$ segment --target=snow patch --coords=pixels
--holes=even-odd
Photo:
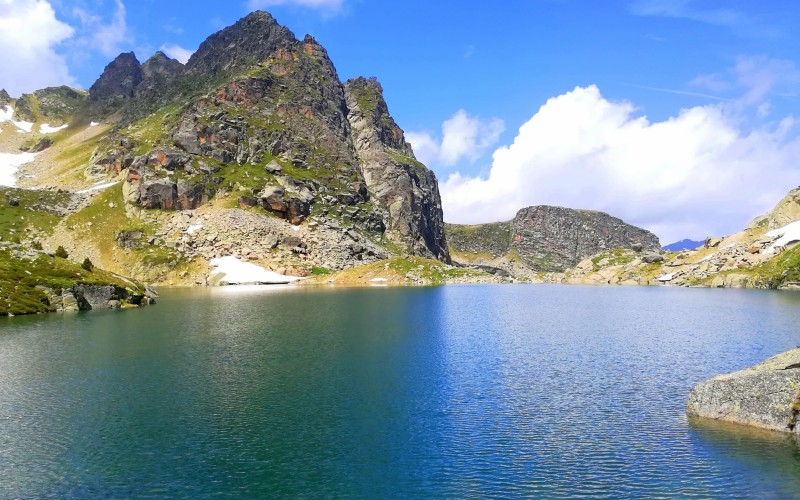
[[[92,121],[91,123],[90,121],[89,127],[94,127],[100,124],[97,122]]]
[[[9,122],[15,125],[19,129],[18,132],[23,133],[27,133],[31,132],[34,124],[32,122],[18,121],[13,121],[14,111],[9,104],[0,110],[0,122]]]
[[[766,236],[773,238],[779,238],[768,247],[764,253],[773,253],[777,248],[782,247],[794,242],[800,241],[800,221],[796,221],[777,229],[773,230],[766,233]]]
[[[292,225],[291,227],[292,231],[297,232],[299,232],[301,230],[300,226],[296,226]]]
[[[0,153],[0,185],[11,187],[16,187],[16,174],[20,166],[30,162],[35,158],[36,153],[21,153],[17,154],[7,153]]]
[[[211,260],[210,265],[215,268],[209,275],[209,283],[214,284],[225,282],[229,284],[287,284],[302,279],[298,277],[288,276],[283,275],[269,271],[260,266],[248,262],[244,262],[233,256],[228,256]]]
[[[114,182],[110,182],[99,184],[98,184],[89,188],[75,192],[78,194],[84,194],[95,191],[104,189],[112,186],[118,183],[120,181],[112,181]]]
[[[41,125],[39,129],[40,133],[47,134],[54,133],[64,129],[68,127],[68,123],[58,127],[53,127],[46,123]]]
[[[9,105],[4,106],[6,107],[0,108],[0,122],[9,122],[11,121],[13,117],[14,111]]]
[[[199,221],[194,224],[188,226],[185,232],[188,234],[193,234],[201,229],[202,229],[203,225],[201,221]]]
[[[379,277],[368,280],[372,283],[376,283],[387,282],[388,280],[387,278]]]
[[[675,276],[676,273],[672,273],[666,274],[656,279],[660,282],[668,282],[672,280]]]

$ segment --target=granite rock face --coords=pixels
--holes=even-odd
[[[716,376],[695,386],[689,394],[686,411],[689,416],[709,418],[800,435],[800,427],[797,422],[800,411],[800,347],[778,355],[750,368],[729,374]]]
[[[450,258],[446,243],[438,183],[433,172],[417,161],[411,147],[405,140],[404,134],[389,113],[381,86],[376,79],[355,78],[345,83],[349,113],[348,117],[353,135],[352,139],[367,186],[380,204],[389,214],[387,232],[388,237],[395,242],[411,246],[415,254],[448,262]]]
[[[755,219],[749,224],[748,229],[754,229],[760,227],[765,227],[769,230],[777,229],[795,221],[800,220],[800,186],[789,192],[774,208],[765,214]]]
[[[605,213],[548,206],[535,206],[520,210],[512,222],[512,246],[518,250],[521,257],[534,268],[549,271],[561,271],[576,264],[585,258],[594,255],[603,250],[636,248],[660,251],[660,243],[657,237],[648,231],[625,223],[621,220]]]
[[[448,239],[454,252],[463,255],[477,255],[488,254],[494,259],[519,261],[526,267],[536,271],[559,272],[576,265],[582,260],[605,250],[625,249],[658,252],[661,247],[658,238],[648,231],[628,224],[619,219],[600,212],[549,206],[535,206],[521,209],[512,221],[471,226],[448,225]]]

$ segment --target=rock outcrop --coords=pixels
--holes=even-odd
[[[406,141],[403,133],[389,113],[381,86],[376,79],[357,78],[346,82],[345,87],[349,112],[348,117],[353,133],[353,141],[361,168],[369,190],[374,193],[377,200],[389,213],[387,232],[389,238],[398,243],[411,246],[417,255],[432,257],[447,262],[451,261],[445,237],[438,183],[434,174],[415,159],[412,148]]]
[[[91,101],[124,113],[128,119],[169,95],[160,111],[119,129],[85,172],[101,182],[106,176],[124,175],[124,199],[145,209],[195,210],[216,197],[234,194],[239,208],[258,207],[295,225],[313,222],[318,226],[341,226],[377,244],[392,245],[396,251],[449,261],[437,182],[433,173],[415,159],[411,148],[389,112],[378,80],[361,78],[342,84],[326,50],[311,35],[299,40],[265,12],[255,12],[208,38],[184,67],[158,53],[140,67],[131,54],[121,56],[107,68],[90,93]]]
[[[771,230],[777,229],[795,221],[800,220],[800,186],[791,191],[771,210],[765,214],[756,218],[748,225],[748,229],[765,228]]]
[[[699,384],[690,391],[686,411],[689,416],[709,418],[800,435],[800,427],[797,423],[800,412],[800,348],[778,355],[748,369],[725,375],[720,375]]]
[[[657,252],[661,249],[658,238],[648,231],[625,223],[621,220],[601,212],[546,206],[534,206],[520,210],[511,222],[468,226],[448,225],[448,241],[457,261],[467,264],[485,264],[507,268],[514,273],[519,273],[508,266],[516,262],[533,271],[559,272],[576,265],[582,260],[605,250],[626,249]],[[484,259],[481,255],[489,255],[491,259]]]

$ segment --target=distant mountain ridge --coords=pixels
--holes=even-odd
[[[689,239],[683,239],[683,240],[669,244],[661,248],[664,250],[667,251],[694,250],[704,245],[704,241],[696,241]]]

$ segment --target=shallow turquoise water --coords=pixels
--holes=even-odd
[[[165,291],[158,305],[147,309],[3,319],[0,323],[0,497],[395,497],[717,497],[800,498],[800,446],[789,437],[685,420],[685,398],[693,384],[715,374],[742,368],[800,344],[800,293],[660,288],[598,288],[508,285],[326,290],[280,288]]]

